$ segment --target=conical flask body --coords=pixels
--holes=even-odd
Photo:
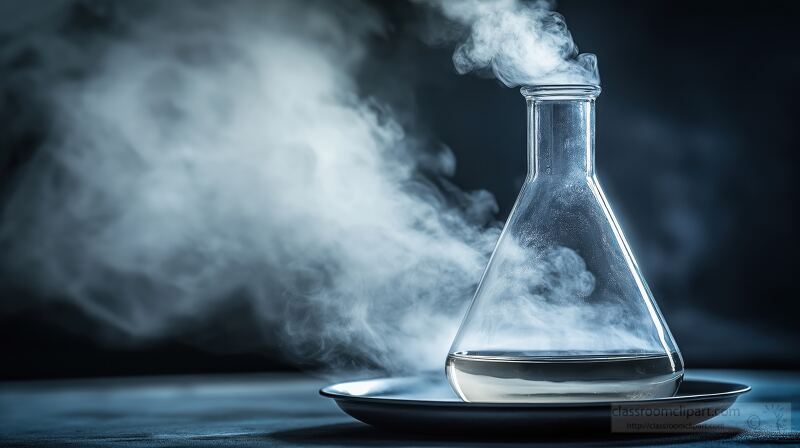
[[[522,88],[528,102],[529,172],[453,344],[446,363],[447,376],[457,395],[469,402],[566,402],[647,399],[674,395],[683,376],[683,360],[646,283],[594,172],[594,107],[599,88],[594,86],[542,86]]]

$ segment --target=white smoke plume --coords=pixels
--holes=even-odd
[[[392,371],[440,367],[497,235],[496,225],[487,226],[497,206],[488,192],[443,191],[429,178],[451,176],[455,162],[449,150],[420,148],[379,102],[361,95],[354,77],[366,56],[366,40],[384,28],[380,16],[357,2],[330,9],[324,2],[247,2],[162,2],[113,5],[124,10],[109,36],[69,40],[41,32],[17,43],[35,48],[45,65],[27,80],[50,110],[54,129],[20,177],[3,213],[0,241],[7,250],[5,269],[51,300],[69,300],[105,326],[134,339],[180,334],[182,327],[207,318],[234,297],[246,301],[249,312],[227,316],[232,326],[257,324],[264,329],[263,347],[281,348],[293,358],[339,365],[356,360]],[[49,15],[28,17],[28,29],[59,28],[60,8]]]
[[[225,338],[223,349],[280,349],[293,360],[339,367],[376,367],[395,372],[440,368],[498,234],[492,219],[497,207],[491,194],[440,187],[455,170],[454,156],[445,148],[426,148],[400,125],[389,108],[359,91],[357,76],[368,57],[368,39],[385,31],[381,17],[363,3],[346,2],[333,9],[328,2],[244,1],[230,2],[55,3],[46,14],[20,15],[13,44],[3,47],[5,57],[27,47],[40,63],[21,85],[37,94],[53,126],[32,160],[25,165],[2,211],[0,246],[7,250],[1,268],[39,296],[68,301],[118,336],[138,340],[202,332],[209,320],[233,327],[258,327],[261,334],[253,342]],[[579,56],[562,20],[545,2],[436,2],[445,16],[471,28],[471,35],[453,57],[460,73],[487,66],[507,85],[549,82],[597,82],[592,56]],[[579,257],[562,268],[526,265],[541,285],[559,282],[552,290],[564,297],[591,293],[590,276]],[[108,9],[110,28],[96,35],[65,36],[63,20],[71,5]],[[530,319],[561,318],[561,329],[576,325],[562,310],[547,309],[530,296]],[[246,304],[236,312],[224,311],[233,300]]]
[[[553,10],[553,2],[541,0],[530,1],[516,0],[419,0],[434,8],[451,21],[467,30],[467,39],[461,39],[461,33],[436,33],[435,40],[460,41],[452,58],[457,71],[462,74],[483,69],[491,69],[495,77],[508,86],[543,84],[599,84],[599,74],[595,55],[588,53],[580,54],[562,16]]]

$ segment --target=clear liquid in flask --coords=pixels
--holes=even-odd
[[[459,352],[447,356],[446,371],[449,380],[457,394],[466,402],[525,402],[530,403],[641,400],[675,395],[683,376],[683,367],[676,353],[631,354],[619,353],[573,353],[567,354],[555,352],[534,354],[515,352]]]

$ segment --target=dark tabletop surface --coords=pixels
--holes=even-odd
[[[690,376],[697,378],[706,377],[750,384],[754,390],[740,398],[738,404],[782,403],[787,412],[782,420],[789,425],[779,431],[766,424],[755,431],[740,423],[741,429],[730,433],[665,434],[657,435],[633,434],[588,435],[576,434],[489,438],[414,435],[389,433],[374,429],[352,419],[340,411],[333,401],[320,396],[316,391],[328,381],[300,374],[270,374],[258,375],[144,377],[80,380],[0,383],[0,442],[5,446],[213,446],[481,446],[493,442],[500,445],[573,444],[592,446],[654,446],[711,444],[716,446],[741,445],[800,444],[800,373],[761,371],[693,371]]]

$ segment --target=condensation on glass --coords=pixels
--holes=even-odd
[[[467,402],[572,402],[647,399],[674,395],[683,377],[683,361],[676,344],[640,270],[595,173],[594,141],[595,101],[601,88],[591,85],[546,85],[521,88],[527,103],[528,133],[528,174],[446,360],[446,373],[455,392]]]

